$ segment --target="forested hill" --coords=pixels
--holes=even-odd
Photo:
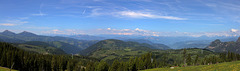
[[[150,49],[151,51],[151,48],[145,46],[145,44],[141,44],[136,42],[125,42],[121,40],[111,39],[107,39],[109,40],[103,40],[95,44],[84,50],[81,50],[83,51],[79,54],[87,55],[91,57],[95,57],[101,59],[109,61],[112,61],[114,59],[119,59],[117,58],[125,59],[129,59],[129,57],[140,56],[142,54],[149,52]]]
[[[0,33],[0,41],[4,42],[17,43],[23,43],[31,41],[39,41],[48,43],[63,50],[67,53],[74,53],[74,54],[79,52],[82,49],[84,49],[96,43],[98,41],[92,40],[79,40],[71,38],[56,36],[47,36],[37,35],[33,33],[25,31],[17,34],[13,32],[6,30],[5,31]]]
[[[58,48],[53,45],[51,45],[45,42],[35,41],[28,41],[30,42],[20,43],[13,43],[13,45],[19,48],[27,51],[32,52],[43,54],[66,54],[65,51],[64,51],[60,48]]]
[[[222,42],[218,39],[212,42],[211,43],[208,47],[205,48],[216,52],[229,52],[227,51],[238,53],[240,54],[240,36],[236,42],[233,41],[229,42]]]
[[[83,67],[90,67],[86,65],[89,63],[98,62],[99,60],[97,59],[84,56],[75,56],[75,54],[72,58],[72,55],[47,55],[35,53],[31,53],[15,47],[12,45],[8,43],[2,42],[0,42],[0,66],[2,67],[6,67],[11,68],[22,71],[63,71],[67,70],[70,71],[74,70],[79,71],[79,70],[83,70],[87,69]]]
[[[163,44],[158,43],[154,43],[148,40],[144,39],[128,39],[123,41],[129,41],[141,43],[146,45],[144,46],[150,47],[152,49],[159,49],[163,50],[172,49],[168,46]]]
[[[82,50],[81,54],[88,55],[89,55],[95,52],[102,50],[124,50],[128,51],[127,50],[131,51],[140,50],[150,50],[150,48],[145,46],[146,45],[135,42],[125,42],[120,40],[114,39],[107,39],[109,40],[104,40],[100,41],[97,43],[91,46],[84,50]]]

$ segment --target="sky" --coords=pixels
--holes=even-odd
[[[42,35],[56,34],[69,35],[76,35],[80,34],[89,35],[100,35],[104,34],[117,35],[127,35],[150,36],[192,36],[196,37],[203,36],[240,36],[240,0],[0,0],[0,31],[8,30],[13,31],[18,33],[23,31],[27,31]]]

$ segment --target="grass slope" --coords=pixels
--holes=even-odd
[[[60,48],[54,47],[54,46],[44,42],[36,41],[28,41],[30,42],[22,43],[15,43],[15,46],[30,52],[35,52],[45,54],[67,54]]]
[[[9,71],[11,70],[9,68],[1,67],[0,66],[0,71]],[[13,70],[13,68],[11,71],[16,71],[18,70]]]
[[[93,57],[108,61],[110,61],[114,59],[119,59],[119,58],[127,60],[128,58],[129,60],[129,57],[139,56],[143,54],[149,52],[147,51],[151,50],[150,48],[143,45],[139,43],[135,42],[126,42],[119,40],[113,39],[109,39],[107,40],[103,40],[97,43],[82,51],[81,54],[91,56],[89,57]]]
[[[142,70],[145,71],[240,71],[240,61],[237,61],[233,62],[226,62],[217,64],[209,65],[204,65],[196,66],[182,67],[177,67],[173,69],[169,68],[158,68],[152,69]]]

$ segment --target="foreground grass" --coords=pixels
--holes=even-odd
[[[0,71],[10,71],[10,70],[9,68],[1,67],[0,66]],[[12,71],[18,71],[16,70],[11,70]]]
[[[217,64],[209,65],[202,65],[196,66],[182,67],[177,67],[173,69],[167,68],[158,68],[152,69],[142,70],[145,71],[240,71],[240,61],[237,61],[233,62],[226,62]]]

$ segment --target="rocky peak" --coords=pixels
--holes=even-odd
[[[239,43],[240,41],[240,36],[236,42]]]
[[[222,42],[218,39],[217,39],[211,43],[210,46],[216,46],[220,44]]]

